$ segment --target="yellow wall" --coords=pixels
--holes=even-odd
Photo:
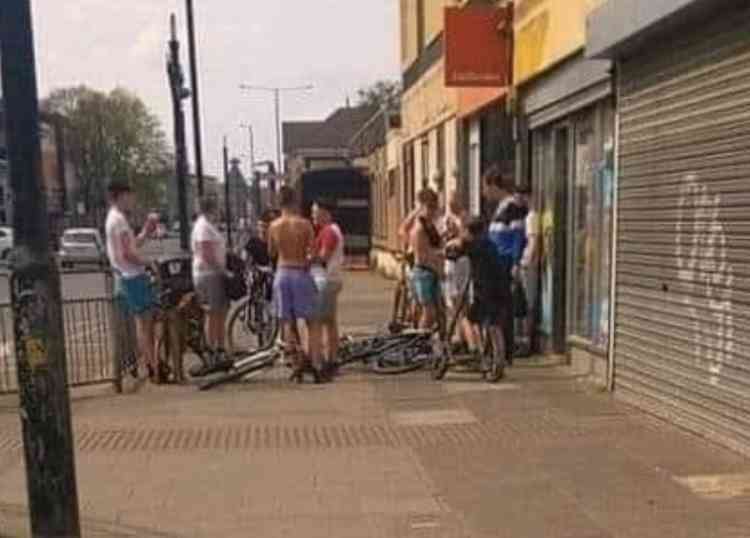
[[[590,11],[601,4],[605,0],[516,0],[515,9],[515,38],[514,81],[517,86],[541,73],[561,60],[574,53],[585,45],[586,18]]]
[[[418,56],[419,48],[417,42],[417,0],[400,0],[400,16],[401,38],[401,58],[402,70],[404,70],[416,60]]]

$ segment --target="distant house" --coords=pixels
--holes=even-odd
[[[378,110],[376,106],[363,106],[351,107],[347,106],[338,109],[323,121],[283,122],[283,146],[285,162],[286,179],[294,185],[304,172],[317,169],[345,167],[352,166],[353,153],[350,144],[352,138],[373,116]]]

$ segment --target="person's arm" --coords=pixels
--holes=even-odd
[[[414,227],[415,222],[419,213],[419,208],[414,208],[409,214],[402,222],[399,228],[398,235],[400,242],[400,244],[404,246],[404,250],[408,248],[409,240]]]

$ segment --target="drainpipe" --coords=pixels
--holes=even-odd
[[[611,392],[615,389],[615,345],[617,282],[617,254],[619,211],[619,184],[620,166],[619,162],[620,130],[620,118],[619,105],[620,101],[619,88],[619,65],[616,59],[613,66],[613,79],[615,99],[614,159],[612,194],[613,198],[612,207],[612,220],[611,265],[609,308],[609,340],[607,376],[607,390]]]

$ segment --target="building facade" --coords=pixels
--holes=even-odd
[[[444,8],[462,4],[460,0],[400,0],[401,39],[402,103],[402,148],[400,156],[403,182],[401,195],[408,211],[414,206],[416,193],[422,188],[430,186],[442,194],[456,187],[459,175],[458,148],[458,128],[456,118],[458,94],[456,89],[445,86]]]
[[[750,451],[750,411],[746,397],[750,390],[750,348],[745,341],[750,285],[745,273],[750,255],[750,199],[747,194],[750,159],[750,9],[746,1],[712,0],[670,0],[648,3],[635,0],[616,0],[604,4],[590,15],[587,52],[591,57],[615,61],[619,135],[618,139],[617,220],[615,247],[617,300],[614,307],[613,384],[618,398],[749,455]]]
[[[398,277],[399,265],[394,254],[399,250],[398,237],[398,227],[405,215],[405,208],[403,204],[399,158],[401,147],[400,129],[401,123],[400,113],[380,109],[353,138],[351,144],[355,157],[354,164],[366,172],[371,182],[371,241],[370,264],[378,271],[390,277]]]
[[[520,182],[532,186],[535,208],[540,217],[542,243],[541,248],[537,338],[541,350],[569,354],[575,365],[594,375],[599,382],[606,383],[609,352],[611,281],[615,131],[615,106],[609,61],[587,59],[584,54],[586,18],[598,0],[518,0],[515,5],[514,90],[518,120],[517,170]]]
[[[283,123],[283,143],[285,163],[285,180],[295,186],[305,172],[314,170],[344,168],[351,166],[354,158],[350,144],[352,138],[379,109],[375,106],[359,106],[353,107],[348,105],[338,109],[323,121],[289,121]]]

